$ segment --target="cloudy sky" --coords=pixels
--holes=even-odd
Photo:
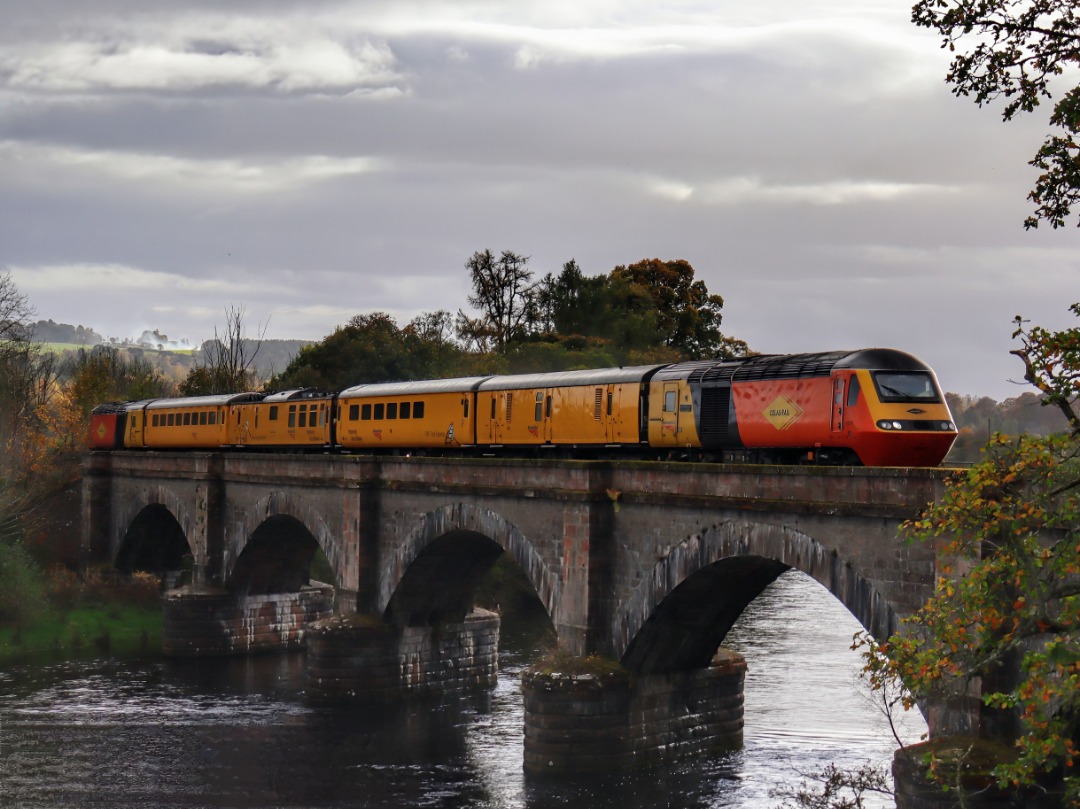
[[[689,260],[711,291],[725,296],[724,330],[766,353],[893,345],[931,362],[946,389],[1002,399],[1022,392],[1020,363],[1008,354],[1014,314],[1054,329],[1074,325],[1066,306],[1080,298],[1080,236],[1075,229],[1023,231],[1034,170],[1026,165],[1044,136],[1049,107],[1012,124],[951,94],[943,80],[947,62],[935,34],[912,27],[907,0],[544,0],[358,0],[354,2],[59,0],[0,0],[0,269],[9,271],[42,318],[93,327],[107,336],[133,336],[150,327],[193,342],[211,337],[227,306],[244,306],[249,336],[319,339],[357,313],[383,309],[404,323],[421,311],[466,307],[466,259],[479,248],[523,253],[538,277],[574,258],[588,275],[649,257]]]

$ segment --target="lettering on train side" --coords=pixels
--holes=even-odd
[[[781,394],[769,404],[763,411],[763,417],[778,430],[786,430],[802,416],[804,411],[796,402]]]

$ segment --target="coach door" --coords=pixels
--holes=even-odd
[[[844,427],[845,415],[845,406],[846,386],[847,380],[846,375],[838,374],[834,376],[833,384],[831,429],[834,433],[842,431]]]
[[[662,421],[662,433],[661,438],[663,445],[677,445],[678,439],[679,401],[679,388],[678,382],[665,382],[663,388]]]

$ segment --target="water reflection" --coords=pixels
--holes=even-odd
[[[275,806],[330,807],[612,807],[770,807],[769,787],[798,782],[798,772],[818,771],[831,761],[847,764],[889,759],[892,743],[880,717],[851,685],[859,662],[848,648],[856,623],[822,588],[804,576],[787,574],[753,604],[729,638],[748,658],[746,746],[736,753],[657,772],[556,782],[525,778],[521,771],[523,713],[517,677],[532,652],[529,644],[504,652],[498,685],[492,692],[467,699],[432,700],[399,706],[316,708],[303,695],[303,656],[297,655],[199,661],[93,660],[13,669],[0,675],[0,807]]]

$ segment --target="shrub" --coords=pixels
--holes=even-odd
[[[20,626],[30,622],[43,613],[46,608],[43,582],[39,573],[30,556],[21,543],[0,543],[0,623]]]

